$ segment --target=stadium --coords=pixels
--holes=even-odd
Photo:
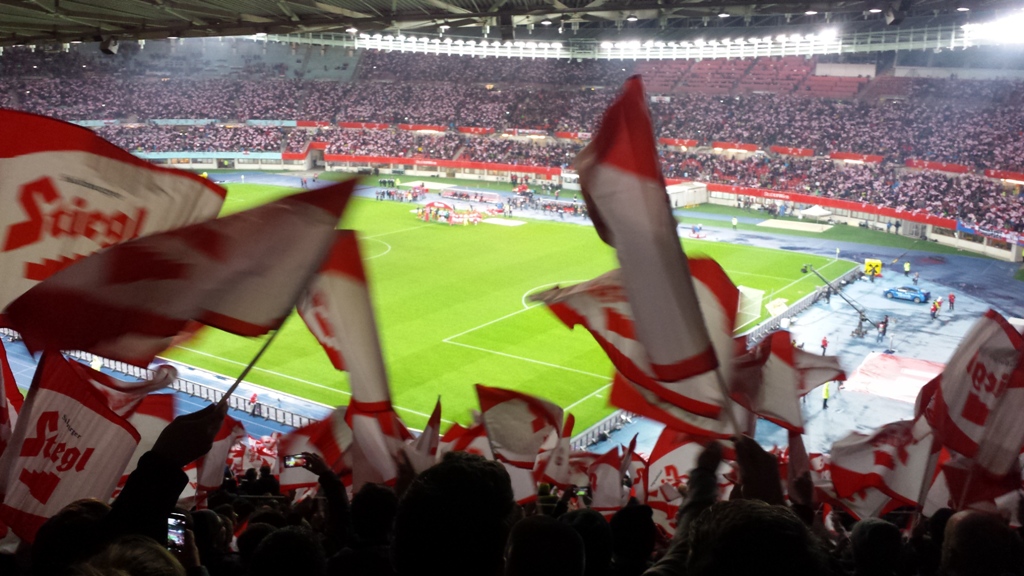
[[[1024,23],[1024,4],[999,1],[688,2],[346,1],[256,3],[83,1],[0,5],[0,239],[3,408],[0,420],[0,573],[153,573],[129,557],[212,574],[477,574],[683,574],[697,568],[674,555],[700,511],[736,496],[786,507],[785,518],[747,509],[768,547],[750,558],[709,545],[705,562],[726,574],[787,561],[807,574],[898,573],[894,557],[915,550],[911,574],[948,574],[1019,573],[1022,426],[1015,403],[1024,381],[1024,198],[1024,67],[1017,29]],[[620,184],[618,205],[597,195],[592,154],[635,175],[648,157],[660,200],[650,217],[638,187]],[[967,511],[964,522],[1007,545],[948,557],[938,536],[951,511]],[[719,367],[664,378],[656,350],[689,347],[703,341]],[[154,301],[193,287],[207,289],[205,307],[165,331]],[[681,244],[688,306],[658,298],[659,271],[643,265],[676,257]],[[331,225],[289,223],[305,203],[332,213]],[[93,459],[118,471],[60,484]],[[62,552],[61,539],[85,532],[96,535]],[[608,535],[604,544],[582,524],[595,517]],[[114,503],[101,511],[72,503],[87,498]],[[154,254],[175,245],[187,249],[180,260]],[[852,560],[836,545],[853,529]],[[441,506],[466,494],[481,507]],[[509,526],[474,532],[498,516]],[[857,529],[883,540],[857,544]],[[795,546],[775,530],[808,538]],[[286,313],[263,312],[276,297]]]

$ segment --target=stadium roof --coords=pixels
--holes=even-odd
[[[1019,0],[851,0],[835,2],[819,2],[803,0],[691,0],[677,1],[655,0],[0,0],[0,46],[98,40],[110,37],[117,39],[148,39],[265,34],[302,34],[356,30],[360,32],[386,32],[410,31],[508,39],[513,28],[521,39],[552,40],[559,38],[614,40],[627,34],[644,39],[671,40],[685,37],[697,30],[741,33],[743,29],[792,28],[829,23],[841,25],[847,32],[887,26],[954,25],[1021,7]]]

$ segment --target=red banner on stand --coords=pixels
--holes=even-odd
[[[492,134],[496,131],[494,128],[474,127],[458,127],[458,132],[462,133],[473,134]]]
[[[905,163],[906,167],[932,170],[952,173],[963,174],[970,172],[971,170],[968,166],[950,163],[929,161],[916,159],[908,159]]]
[[[716,141],[711,144],[715,148],[741,150],[753,152],[758,150],[759,146],[755,144],[736,142],[720,141]]]
[[[397,125],[400,130],[411,131],[432,131],[443,132],[447,131],[447,127],[442,125],[413,124],[399,124]]]
[[[382,130],[390,128],[391,125],[386,123],[358,122],[339,122],[338,126],[342,128],[357,129],[361,129]]]
[[[694,139],[663,138],[658,138],[658,143],[660,144],[672,146],[695,147],[698,145],[698,141]]]
[[[880,155],[868,155],[849,152],[831,152],[829,157],[836,160],[842,160],[857,161],[867,163],[880,163],[885,159]]]
[[[296,121],[296,127],[327,127],[331,126],[331,123],[327,121],[300,120]]]
[[[560,131],[555,133],[555,137],[562,139],[577,139],[588,140],[592,137],[592,133],[588,132],[578,132]]]
[[[324,154],[324,160],[328,162],[352,162],[368,164],[389,164],[438,167],[440,168],[471,169],[518,173],[523,174],[538,174],[548,176],[557,176],[561,174],[561,168],[542,166],[530,166],[439,159],[399,157],[369,156],[360,156],[333,154]]]
[[[912,211],[878,206],[860,202],[789,192],[783,192],[772,190],[711,183],[707,185],[707,191],[774,199],[838,209],[869,213],[891,218],[938,226],[950,229],[956,229],[956,219],[938,217],[921,210]]]
[[[985,176],[998,179],[1014,180],[1020,182],[1024,182],[1024,173],[1001,170],[994,170],[990,169],[984,171]]]
[[[806,148],[789,147],[781,146],[774,146],[774,145],[769,148],[770,151],[780,154],[804,157],[810,157],[814,156],[814,150]]]

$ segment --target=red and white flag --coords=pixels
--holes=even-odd
[[[816,355],[796,348],[788,331],[780,330],[773,333],[740,358],[731,386],[732,399],[759,416],[791,431],[802,433],[803,423],[799,398],[823,383],[835,380],[845,380],[845,375],[837,357]]]
[[[588,211],[602,240],[615,247],[622,270],[622,280],[635,321],[635,337],[645,348],[653,375],[659,380],[673,382],[713,370],[718,364],[706,329],[703,324],[688,264],[683,252],[662,175],[651,122],[640,77],[634,76],[626,81],[622,92],[606,111],[597,134],[575,161]]]
[[[130,474],[134,471],[141,456],[152,449],[157,439],[164,429],[175,418],[175,398],[173,394],[150,394],[141,401],[128,419],[129,424],[133,426],[139,434],[140,440],[119,481],[114,496],[115,497],[127,480]]]
[[[485,428],[496,459],[505,466],[513,480],[513,487],[517,501],[521,503],[536,498],[536,487],[532,473],[540,450],[551,435],[560,436],[563,424],[563,412],[561,408],[548,401],[515,391],[489,387],[477,384],[476,388],[481,408],[481,421]]]
[[[592,499],[590,507],[609,519],[629,501],[629,489],[624,486],[624,479],[631,461],[631,450],[617,446],[600,456],[592,463],[589,473],[589,483]]]
[[[119,380],[83,364],[75,362],[70,365],[78,373],[82,380],[92,385],[104,398],[109,408],[119,415],[126,418],[131,416],[139,405],[150,394],[170,386],[178,376],[177,369],[167,363],[154,370],[152,379],[135,382]]]
[[[10,324],[21,332],[29,349],[78,349],[145,367],[193,320],[239,335],[257,336],[278,327],[328,253],[335,238],[334,229],[355,185],[355,180],[296,195],[220,219],[125,242],[88,257],[49,277],[8,305],[6,312]]]
[[[633,306],[627,298],[623,269],[611,271],[597,278],[571,287],[550,289],[531,296],[532,300],[544,302],[557,317],[570,328],[580,324],[588,330],[613,362],[617,370],[629,380],[677,406],[697,415],[713,418],[718,416],[724,403],[722,389],[718,384],[716,373],[710,372],[675,382],[665,382],[658,379],[648,357],[646,349],[636,336]],[[701,309],[701,318],[705,318],[713,341],[717,338],[719,347],[730,352],[733,346],[732,333],[734,327],[739,293],[718,265],[709,259],[691,259],[691,265]],[[696,276],[701,272],[705,273],[706,284]]]
[[[488,438],[486,429],[482,423],[475,423],[467,429],[455,422],[440,440],[438,451],[438,461],[440,461],[447,452],[464,452],[481,456],[489,461],[494,459],[491,443]]]
[[[868,488],[877,489],[893,499],[909,505],[916,505],[923,495],[922,491],[926,477],[930,478],[936,467],[938,454],[931,428],[923,418],[912,421],[903,421],[884,425],[870,434],[855,432],[833,444],[831,455],[831,480],[838,498],[847,498]]]
[[[926,386],[932,395],[924,414],[935,430],[935,437],[946,447],[977,462],[983,469],[996,476],[1003,476],[1014,466],[1024,444],[1024,361],[1024,338],[997,312],[989,310],[966,334],[941,375],[937,377],[938,386]]]
[[[300,299],[296,308],[310,330],[320,343],[336,369],[348,372],[353,400],[365,404],[390,403],[390,394],[374,314],[355,232],[351,230],[338,230],[331,250],[318,273]]]
[[[197,462],[197,485],[200,490],[211,491],[220,489],[225,476],[224,471],[227,464],[231,448],[247,436],[243,424],[230,416],[225,415],[222,425],[215,437],[211,449]]]
[[[632,486],[632,494],[640,504],[646,504],[648,497],[648,482],[649,470],[647,460],[639,453],[635,449],[635,438],[630,450],[630,460],[627,469]]]
[[[363,404],[355,401],[354,396],[346,413],[352,432],[352,444],[354,460],[351,465],[353,476],[353,489],[358,490],[364,483],[377,483],[392,484],[397,477],[398,470],[395,456],[413,436],[390,406],[390,401],[378,404]],[[374,409],[378,406],[387,406],[382,409]]]
[[[726,409],[731,413],[731,417],[724,412],[716,419],[696,415],[664,400],[655,393],[627,379],[620,373],[615,373],[609,398],[609,403],[624,410],[661,422],[673,430],[699,437],[724,439],[751,431],[755,423],[753,415],[737,403],[728,401]]]
[[[674,519],[683,500],[681,494],[698,459],[708,442],[708,438],[699,438],[667,428],[661,433],[648,459],[648,498],[647,503],[654,511],[654,521],[671,534],[675,529]],[[723,461],[716,472],[720,499],[725,499],[731,491],[732,483],[726,476],[734,470],[726,461],[735,459],[735,454],[730,443],[723,443]]]
[[[440,438],[441,412],[441,401],[439,397],[425,427],[418,437],[404,448],[405,453],[414,470],[418,474],[429,468],[436,462]]]
[[[51,516],[73,501],[84,498],[108,499],[140,440],[138,432],[125,420],[107,407],[103,398],[84,382],[61,354],[49,351],[43,355],[38,366],[34,382],[21,412],[8,449],[0,459],[0,519],[25,541],[32,542],[40,526]]]
[[[17,416],[23,404],[23,398],[18,388],[4,348],[2,340],[0,340],[0,457],[4,452],[12,435],[17,421]]]
[[[537,483],[549,483],[564,489],[571,484],[571,466],[570,462],[571,452],[571,441],[575,420],[574,415],[570,413],[566,417],[561,436],[554,448],[541,452],[538,457],[534,472],[534,476]]]
[[[275,432],[268,436],[255,437],[248,434],[242,441],[246,446],[243,465],[244,469],[252,468],[258,470],[264,466],[268,466],[272,472],[277,469],[279,454],[277,449],[280,433]]]
[[[0,197],[0,310],[39,282],[72,263],[103,248],[129,240],[215,218],[220,210],[227,191],[208,180],[194,174],[158,166],[134,156],[105,141],[89,129],[41,116],[9,110],[0,111]]]
[[[940,464],[923,505],[923,513],[930,515],[941,508],[950,508],[954,510],[973,509],[994,512],[1000,509],[1001,500],[1009,494],[1020,492],[1022,486],[1020,469],[1015,466],[1007,475],[1000,477],[993,477],[970,459],[957,455],[950,457],[947,451],[943,451],[946,460]]]
[[[346,474],[348,465],[345,461],[345,456],[352,444],[352,432],[346,421],[346,407],[340,407],[324,420],[313,422],[282,437],[279,442],[279,450],[283,457],[308,452],[320,455],[332,470],[345,477],[352,478]],[[280,473],[279,480],[282,490],[286,490],[316,486],[319,480],[316,475],[301,467],[286,468],[281,465],[278,469]]]

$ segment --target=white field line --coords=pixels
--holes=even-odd
[[[376,254],[372,256],[365,256],[361,258],[364,260],[368,260],[378,258],[383,256],[387,254],[392,250],[392,246],[386,242],[377,239],[371,238],[364,238],[364,240],[371,240],[383,244],[387,247],[385,251],[379,254]]]
[[[606,375],[602,375],[562,366],[546,362],[514,355],[506,353],[452,341],[446,339],[445,343],[493,354],[509,358],[537,364],[549,367],[572,372],[605,380],[610,378]]]
[[[607,384],[602,387],[581,399],[575,402],[564,408],[565,411],[569,411],[574,408],[578,405],[598,394],[608,389],[612,384]]]
[[[372,239],[390,235],[423,228],[426,227],[431,226],[431,224],[425,224],[417,226],[398,230],[369,236],[361,237],[361,239]]]
[[[260,371],[269,374],[326,390],[332,391],[350,397],[351,393],[346,391],[331,387],[278,372],[254,366],[253,370]],[[205,352],[193,349],[183,346],[178,346],[177,348],[219,360],[232,364],[244,367],[246,364]],[[395,405],[393,408],[427,418],[432,415]],[[451,423],[451,421],[441,418],[444,422]]]
[[[772,291],[771,295],[781,292],[812,276],[808,275],[802,277],[779,289]],[[739,326],[734,330],[739,330],[759,320],[760,320],[760,314],[758,317]],[[838,259],[833,259],[819,268],[816,269],[820,271],[839,261]]]
[[[530,306],[520,309],[501,317],[464,331],[452,336],[446,338],[441,341],[444,343],[454,343],[452,340],[501,321],[526,311],[534,307],[535,306]]]

